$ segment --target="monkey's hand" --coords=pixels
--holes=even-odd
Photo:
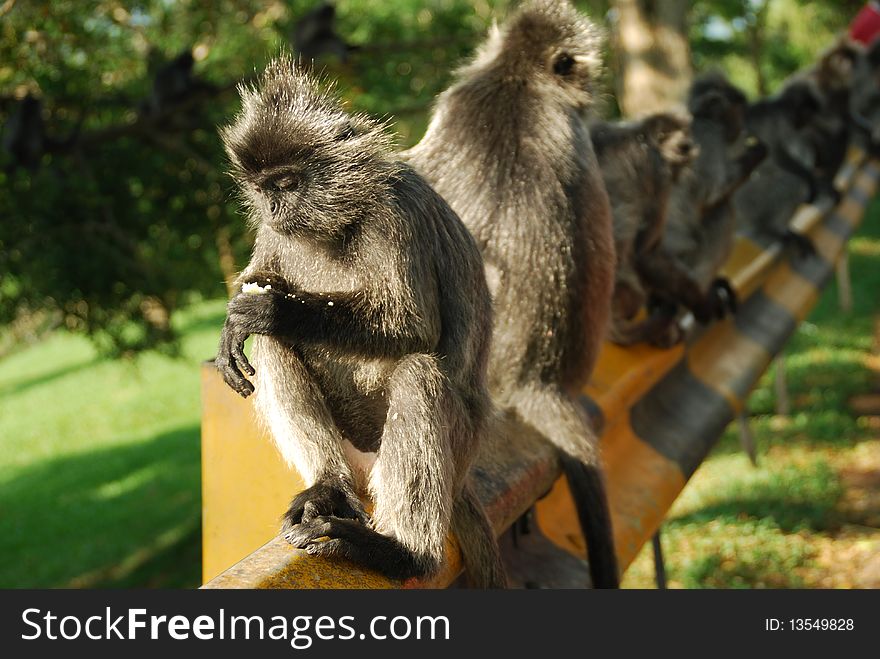
[[[228,316],[221,333],[220,345],[215,363],[225,382],[242,397],[246,398],[254,392],[254,386],[244,375],[242,371],[251,377],[256,373],[244,353],[244,343],[249,334],[237,327],[234,320]]]
[[[691,309],[696,320],[702,324],[707,324],[714,320],[721,320],[729,313],[735,313],[737,305],[736,293],[726,278],[717,278],[712,283],[700,304]]]
[[[728,280],[722,276],[714,280],[711,285],[709,295],[715,299],[716,312],[715,317],[722,320],[726,315],[736,313],[738,306],[738,300],[736,292]]]

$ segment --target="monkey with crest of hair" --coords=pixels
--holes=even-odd
[[[410,166],[394,160],[383,127],[361,116],[350,116],[287,56],[270,63],[255,88],[241,87],[243,109],[221,134],[256,235],[251,261],[239,278],[240,291],[230,300],[216,363],[226,382],[244,398],[255,392],[255,406],[286,461],[295,466],[309,487],[294,498],[282,522],[284,536],[294,545],[316,555],[345,558],[398,580],[435,575],[444,560],[447,534],[452,528],[461,544],[464,565],[473,586],[502,587],[506,582],[492,529],[467,480],[491,405],[484,379],[491,331],[491,303],[477,246],[455,213]],[[250,362],[242,350],[247,336],[256,334]],[[360,497],[369,495],[375,507],[368,516]]]
[[[459,71],[457,81],[439,97],[425,137],[405,155],[451,205],[473,233],[483,253],[490,288],[494,297],[495,321],[489,368],[490,390],[496,403],[515,412],[557,447],[570,485],[587,545],[594,587],[617,587],[619,579],[609,511],[595,433],[576,399],[590,376],[607,329],[613,283],[615,258],[609,203],[584,116],[594,99],[591,88],[600,67],[601,32],[564,0],[536,0],[523,5],[501,29],[495,28],[472,62]]]
[[[612,209],[617,260],[610,337],[616,344],[627,345],[649,340],[665,327],[668,320],[665,314],[651,314],[641,321],[635,318],[647,301],[646,291],[665,282],[679,293],[679,301],[694,312],[695,316],[704,322],[715,316],[721,302],[712,289],[706,295],[685,269],[663,250],[662,242],[671,191],[685,168],[692,163],[698,152],[690,133],[691,117],[663,111],[635,121],[613,122],[596,121],[590,125],[591,138],[602,170]]]

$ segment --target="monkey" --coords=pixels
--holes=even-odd
[[[576,399],[590,375],[607,330],[614,276],[615,256],[609,202],[584,117],[593,103],[593,85],[600,71],[601,30],[564,0],[533,0],[522,5],[501,28],[495,26],[472,60],[459,70],[453,85],[438,96],[423,140],[403,154],[450,204],[475,236],[484,258],[495,314],[489,363],[489,387],[496,405],[514,412],[522,422],[534,428],[558,449],[562,468],[569,481],[587,545],[593,587],[618,587],[619,578],[611,521],[595,433]]]
[[[309,62],[325,54],[335,55],[340,61],[345,62],[349,54],[355,47],[348,44],[338,35],[335,28],[336,10],[334,5],[327,3],[320,3],[296,21],[291,36],[292,43],[296,51],[304,61]]]
[[[37,168],[47,147],[49,141],[46,134],[45,124],[43,118],[43,105],[42,100],[28,93],[24,98],[15,102],[3,128],[2,135],[2,147],[11,157],[13,167],[19,166],[32,170]]]
[[[846,157],[847,149],[858,123],[854,121],[850,111],[850,102],[856,68],[864,52],[864,47],[844,37],[822,55],[816,65],[805,71],[794,76],[794,80],[803,81],[812,86],[821,103],[821,110],[805,129],[815,147],[815,168],[826,188],[831,188],[836,174]]]
[[[467,477],[493,406],[485,382],[491,327],[491,302],[478,249],[464,225],[439,195],[409,166],[395,159],[382,125],[360,115],[351,115],[287,54],[271,61],[255,86],[241,86],[242,110],[220,133],[256,236],[251,260],[238,279],[238,291],[229,302],[216,363],[227,385],[244,397],[255,394],[255,407],[285,460],[297,468],[308,488],[294,497],[283,519],[282,534],[292,545],[319,556],[341,557],[400,580],[433,576],[444,562],[447,533],[452,528],[462,546],[463,561],[473,586],[502,587],[506,581],[494,534]],[[242,348],[248,335],[255,336],[250,360]],[[370,495],[373,511],[368,515],[360,497]]]
[[[735,312],[737,304],[735,292],[728,281],[716,275],[732,249],[735,224],[735,213],[730,198],[767,154],[766,146],[745,130],[742,104],[719,91],[707,91],[699,80],[691,89],[688,107],[693,117],[692,134],[699,151],[694,163],[684,171],[671,191],[666,225],[661,244],[664,251],[687,272],[705,294],[720,297],[724,302],[717,312]],[[662,278],[650,288],[649,301],[652,312],[666,315],[669,321],[666,331],[658,332],[652,340],[656,345],[666,346],[681,339],[674,320],[682,296],[678,287]]]
[[[157,117],[190,98],[193,94],[216,89],[213,85],[197,77],[193,71],[195,60],[189,49],[183,51],[173,59],[163,64],[156,63],[155,73],[149,98],[141,108],[142,113],[152,117]]]
[[[746,126],[769,149],[768,157],[758,166],[749,179],[733,196],[737,219],[737,230],[764,245],[778,241],[804,255],[814,253],[814,247],[808,238],[791,230],[788,223],[802,204],[815,202],[818,197],[837,198],[831,179],[820,175],[817,170],[818,146],[807,129],[823,109],[812,85],[797,79],[785,85],[777,95],[748,105],[746,112]]]
[[[866,149],[876,154],[880,151],[880,40],[876,40],[864,50],[856,60],[852,76],[852,81],[849,105],[849,113],[855,129],[855,136],[857,140],[863,143]]]
[[[693,312],[697,319],[704,323],[722,314],[724,301],[713,288],[707,295],[682,267],[664,251],[661,242],[665,226],[670,194],[682,171],[692,163],[699,151],[690,135],[691,117],[667,112],[654,114],[637,121],[611,123],[599,121],[591,123],[590,133],[611,203],[617,260],[610,337],[616,344],[629,345],[650,339],[666,326],[668,319],[662,314],[652,314],[644,321],[635,321],[635,316],[647,301],[647,290],[664,284],[678,292],[678,300]]]

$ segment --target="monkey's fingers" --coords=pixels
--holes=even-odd
[[[244,340],[234,343],[232,349],[232,357],[234,358],[236,365],[248,375],[251,376],[255,375],[255,369],[253,368],[244,352]]]
[[[231,358],[218,356],[215,362],[216,366],[227,385],[240,395],[245,398],[252,394],[255,390],[254,385],[243,376]]]
[[[319,539],[325,537],[330,537],[330,526],[329,518],[323,517],[319,517],[307,522],[302,522],[291,527],[283,533],[283,537],[293,546],[302,549],[306,549],[308,545],[315,543]]]

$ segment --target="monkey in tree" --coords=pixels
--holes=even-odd
[[[310,62],[317,59],[326,54],[334,55],[341,61],[346,61],[350,52],[356,49],[344,41],[338,34],[335,27],[336,13],[336,7],[330,3],[322,2],[304,14],[295,22],[291,35],[291,40],[296,51],[305,62]]]
[[[33,170],[37,168],[47,147],[48,142],[43,115],[43,105],[41,99],[29,94],[15,103],[2,130],[2,147],[11,157],[13,167],[18,166]]]
[[[351,116],[285,55],[271,62],[255,88],[241,87],[243,109],[221,134],[256,236],[252,259],[239,278],[240,291],[230,300],[216,363],[227,384],[244,397],[255,394],[255,406],[285,459],[298,470],[309,487],[294,498],[283,520],[283,534],[290,543],[315,555],[345,558],[399,580],[436,574],[444,559],[447,534],[452,528],[461,543],[464,565],[473,585],[500,588],[506,580],[491,527],[467,480],[492,405],[484,382],[491,331],[491,303],[476,243],[453,211],[412,168],[394,159],[383,127],[362,116]],[[250,361],[242,349],[247,336],[256,335]],[[369,495],[375,507],[368,516],[360,497]]]
[[[615,256],[609,203],[584,116],[594,102],[593,87],[598,78],[601,59],[601,33],[595,25],[564,0],[534,0],[523,5],[503,27],[493,29],[473,60],[459,71],[456,82],[438,97],[425,137],[403,156],[435,186],[473,233],[485,259],[487,280],[494,297],[495,322],[489,368],[490,391],[498,405],[512,409],[558,448],[587,543],[594,587],[617,587],[619,578],[609,511],[596,436],[576,399],[589,377],[606,334],[614,279]]]
[[[645,320],[634,320],[647,301],[646,290],[659,286],[677,291],[681,303],[692,311],[701,322],[707,322],[721,313],[723,301],[712,288],[706,295],[684,269],[664,251],[661,242],[665,226],[670,194],[682,171],[691,164],[698,151],[690,135],[690,118],[681,114],[657,113],[637,121],[619,122],[593,122],[590,131],[612,207],[617,260],[610,339],[623,346],[651,339],[667,324],[668,318],[662,313],[650,314]]]

